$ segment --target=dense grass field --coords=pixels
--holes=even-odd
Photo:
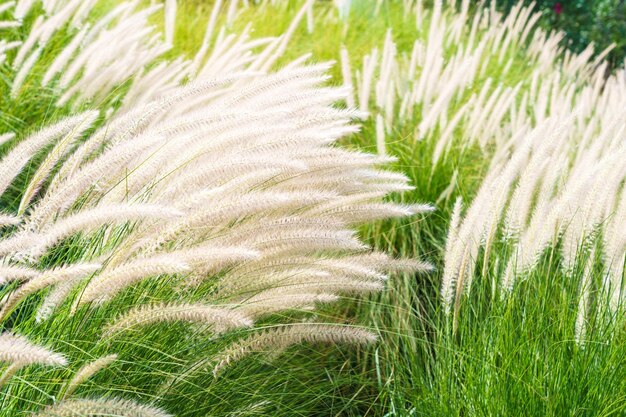
[[[0,416],[167,416],[617,416],[626,414],[626,321],[623,289],[626,246],[626,145],[625,138],[626,74],[622,68],[608,75],[601,50],[574,54],[560,47],[560,34],[542,31],[532,10],[518,6],[505,16],[493,5],[462,1],[133,1],[0,1],[0,363]]]

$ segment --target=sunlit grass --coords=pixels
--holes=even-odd
[[[393,276],[383,294],[367,299],[345,299],[339,308],[325,308],[316,313],[325,320],[346,323],[349,312],[358,314],[357,322],[375,329],[381,338],[377,345],[366,349],[315,347],[294,348],[273,361],[264,357],[252,356],[214,380],[209,367],[194,367],[197,358],[218,352],[228,340],[211,340],[200,330],[181,325],[159,325],[102,339],[98,330],[132,302],[175,299],[171,285],[150,281],[118,298],[106,309],[71,316],[66,305],[47,326],[37,325],[32,318],[36,300],[22,306],[12,320],[20,332],[62,348],[77,366],[100,354],[117,353],[120,359],[77,390],[80,395],[131,394],[147,403],[158,400],[159,405],[178,416],[231,415],[339,416],[384,415],[392,416],[569,415],[621,415],[626,408],[626,343],[623,316],[608,317],[602,310],[583,347],[574,340],[578,288],[582,267],[571,276],[564,274],[550,252],[510,298],[501,301],[492,284],[503,269],[487,269],[468,299],[463,300],[457,332],[453,332],[451,320],[442,313],[439,298],[443,251],[450,214],[457,195],[470,202],[490,162],[480,150],[455,148],[444,160],[433,167],[432,158],[435,136],[417,142],[413,136],[417,119],[395,126],[387,139],[388,152],[399,159],[391,167],[408,175],[416,190],[395,199],[399,201],[436,203],[436,211],[427,216],[400,221],[385,221],[360,230],[370,243],[397,255],[427,259],[436,266],[433,274]],[[337,60],[340,46],[345,44],[355,64],[375,46],[380,47],[389,26],[401,50],[410,50],[414,39],[426,36],[403,11],[401,3],[384,2],[378,16],[367,2],[357,2],[347,24],[340,20],[330,2],[317,2],[316,16],[330,15],[309,34],[304,23],[299,26],[279,66],[310,51],[313,61]],[[7,385],[0,401],[0,416],[15,416],[15,410],[33,410],[50,401],[49,392],[59,391],[68,371],[30,368],[18,374],[19,382],[38,380],[37,386],[24,383]],[[54,106],[54,93],[25,86],[18,105],[0,104],[1,129],[27,132],[34,125],[44,125],[71,110]],[[175,41],[170,57],[181,53],[191,57],[201,43],[211,4],[197,1],[180,2]],[[285,31],[302,2],[286,1],[277,6],[251,7],[238,16],[231,29],[234,33],[243,30],[243,22],[251,22],[256,37],[276,35]],[[375,124],[366,120],[360,133],[345,140],[341,145],[375,152]],[[521,65],[503,74],[501,67],[489,68],[487,75],[510,85],[528,76],[529,68]],[[68,262],[94,243],[76,240],[63,249]],[[440,199],[457,170],[458,183],[449,195]],[[330,83],[342,84],[339,66],[334,66]],[[506,254],[506,244],[494,249],[495,257]],[[5,96],[10,86],[0,86],[0,96]],[[463,139],[462,126],[455,135],[457,142]],[[17,202],[8,197],[5,207],[13,207]]]

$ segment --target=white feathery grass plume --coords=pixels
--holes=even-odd
[[[219,240],[218,239],[208,244],[182,249],[171,253],[172,256],[176,256],[193,266],[195,270],[205,273],[211,273],[222,269],[227,265],[233,264],[239,262],[258,259],[261,256],[259,252],[244,246],[217,246],[215,243]]]
[[[0,30],[15,28],[16,28],[21,26],[21,22],[17,21],[0,21]]]
[[[376,103],[379,109],[384,109],[386,126],[389,128],[393,121],[395,94],[397,79],[397,49],[393,40],[390,28],[387,32],[384,43],[382,53],[379,78],[376,82],[375,89]]]
[[[47,194],[56,195],[52,200],[44,196],[43,201],[35,206],[27,222],[27,229],[46,231],[48,219],[67,210],[73,200],[77,198],[85,190],[84,186],[91,183],[94,178],[107,178],[102,184],[109,184],[120,181],[116,178],[107,179],[114,170],[110,170],[110,166],[113,164],[106,152],[96,157],[96,160],[78,170],[64,172],[65,179],[59,182],[54,181]],[[322,233],[318,230],[313,229],[297,230],[297,228],[290,231],[284,230],[280,232],[276,231],[262,239],[253,239],[260,246],[261,252],[271,253],[273,249],[271,242],[278,238],[286,242],[283,248],[280,253],[292,253],[296,255],[302,254],[307,255],[312,251],[321,248],[329,248],[329,244],[335,239],[327,232]],[[310,187],[318,187],[325,182],[325,177],[316,171],[321,167],[325,170],[336,170],[343,165],[341,161],[350,160],[350,155],[333,155],[329,152],[321,153],[318,146],[327,146],[331,143],[324,135],[317,133],[300,144],[314,147],[317,157],[313,159],[306,155],[310,151],[306,147],[300,151],[289,150],[289,154],[296,160],[300,159],[304,162],[299,169],[316,182],[310,182]],[[314,71],[294,68],[284,76],[276,77],[269,77],[272,83],[258,84],[264,89],[268,89],[267,93],[263,92],[265,98],[262,102],[264,108],[256,117],[262,121],[265,116],[269,121],[269,113],[266,113],[265,108],[276,106],[271,99],[276,92],[283,94],[288,90],[287,86],[294,86],[290,88],[308,88],[307,84],[313,85],[319,78],[317,74],[325,67],[318,67]],[[308,283],[293,281],[289,288],[294,291],[291,298],[305,297],[305,295],[299,296],[298,291],[304,294],[316,294],[328,291],[341,293],[352,292],[375,291],[380,289],[382,284],[378,282],[366,283],[353,277],[342,277],[334,282],[325,280]],[[186,220],[185,225],[196,225],[193,230],[202,230],[197,227],[203,225],[220,225],[220,227],[212,228],[206,228],[206,235],[199,235],[197,239],[201,240],[211,235],[212,231],[224,233],[223,227],[231,220],[241,219],[245,218],[246,212],[233,216],[232,210],[237,207],[247,207],[241,203],[241,196],[245,196],[248,192],[245,187],[238,190],[231,203],[226,204],[222,209],[223,215],[210,211],[193,221]],[[358,179],[362,176],[368,184],[380,181],[391,181],[399,187],[406,183],[406,177],[379,173],[371,169],[362,170],[366,166],[371,166],[380,162],[373,159],[369,160],[363,159],[355,164],[354,168],[345,165],[346,174],[342,174],[342,182],[349,186],[345,190],[357,189],[363,181]],[[283,123],[280,127],[289,133],[287,137],[292,136],[289,132],[309,126],[317,130],[326,123],[333,123],[346,117],[348,113],[332,112],[319,113],[323,118],[302,119],[299,114],[304,108],[308,113],[317,107],[305,106],[300,105],[290,112],[293,116],[281,109],[280,118],[288,121],[292,120],[297,123],[291,127],[290,123]],[[260,214],[264,215],[271,214],[280,217],[289,213],[282,210],[299,210],[309,204],[314,204],[335,198],[333,194],[325,193],[312,198],[310,193],[291,194],[287,199],[281,198],[277,200],[276,205],[277,210],[274,214],[272,206],[265,206],[257,207],[254,212],[248,214]],[[206,187],[207,180],[214,181],[217,177],[206,175],[194,177],[194,182],[188,182],[186,176],[174,171],[174,174],[170,173],[166,176],[172,190],[184,183],[192,196],[195,189],[200,190]],[[48,296],[40,309],[45,310],[45,307],[57,305],[67,296],[71,286],[76,284],[68,282],[58,283]],[[153,152],[155,148],[149,146],[143,147],[139,146],[133,149],[138,153],[124,158],[124,164],[131,164],[127,171],[132,173],[136,172],[132,167],[137,163],[143,163],[143,154],[147,152]],[[229,93],[234,99],[233,103],[249,106],[255,103],[249,99],[259,94],[254,89],[250,89],[244,94],[234,91],[230,93],[226,90],[222,90],[228,95]],[[230,147],[236,146],[232,148],[241,154],[240,141],[231,143],[225,142],[223,146],[217,148],[211,147],[203,149],[202,152],[207,153],[206,160],[210,160],[211,152],[220,152],[218,157],[222,158],[224,153],[228,154]],[[354,244],[357,243],[348,232],[339,232],[342,238],[335,242],[343,245],[342,249],[348,248],[340,240],[346,237],[350,243],[349,248],[359,249],[363,246]],[[102,276],[106,277],[106,272],[104,272],[86,287],[87,299],[90,298],[89,291],[95,294],[96,299],[100,298],[99,290],[94,290],[94,283],[97,284]],[[113,133],[110,147],[123,146],[127,139],[132,138],[132,133],[117,139]],[[190,228],[178,226],[176,233],[170,236],[172,241],[176,241],[185,235]],[[164,194],[154,196],[155,201],[170,202],[178,196],[174,192],[170,195]],[[319,221],[331,223],[339,214],[326,213]],[[198,118],[185,131],[192,132],[199,127],[203,127],[207,124],[195,124],[202,121],[202,118]],[[326,105],[335,100],[334,96],[330,96],[314,106]],[[139,185],[152,180],[149,176],[136,178]],[[221,239],[225,242],[233,242],[234,235],[230,234]],[[253,139],[252,140],[256,141],[261,145],[268,139],[263,136]],[[300,102],[311,95],[304,92],[297,97]],[[140,115],[146,122],[146,128],[151,123],[150,116]],[[97,188],[90,192],[94,195],[93,202],[99,201],[95,196],[101,191]],[[256,146],[249,146],[245,152],[258,152]],[[197,204],[205,205],[212,200],[198,200]],[[273,151],[273,149],[279,150],[283,148],[274,148],[270,141],[267,149]],[[360,208],[365,213],[368,209],[375,211],[373,206]],[[166,135],[180,134],[180,131],[173,130]],[[122,255],[122,258],[132,259],[132,254]],[[191,269],[195,271],[199,267],[190,263]],[[318,98],[320,90],[311,90]],[[166,136],[161,138],[155,138],[155,144],[160,140],[165,140]],[[301,81],[302,77],[310,77],[311,82],[305,78],[305,83]],[[142,235],[141,226],[137,232],[137,237]],[[208,114],[196,113],[206,119]],[[281,107],[288,102],[283,101],[278,103]],[[376,210],[382,214],[381,207],[376,206]],[[139,192],[142,187],[132,188]],[[205,92],[201,90],[195,94],[204,94]],[[164,119],[160,119],[158,123],[163,123]],[[266,155],[271,158],[271,152]],[[336,157],[336,163],[331,159]],[[160,164],[155,164],[158,170]],[[279,173],[285,169],[279,168]],[[362,171],[352,171],[357,168]],[[120,265],[116,268],[121,268],[125,265]],[[123,152],[126,156],[130,152]],[[177,165],[170,166],[175,169]],[[210,95],[210,89],[206,90]],[[274,184],[280,184],[279,180]],[[155,225],[156,231],[159,227]],[[198,168],[202,167],[198,163]],[[205,267],[200,265],[200,269]],[[134,247],[131,243],[130,248]],[[333,243],[331,247],[335,247]]]
[[[22,45],[22,41],[8,41],[4,39],[0,40],[0,52],[3,53],[16,48]]]
[[[123,313],[105,327],[104,335],[109,336],[119,332],[130,330],[134,327],[150,325],[155,323],[180,321],[198,324],[207,326],[219,333],[239,328],[252,326],[253,322],[245,313],[222,306],[193,303],[162,303],[153,305],[140,306]]]
[[[449,315],[454,295],[454,289],[456,281],[456,271],[455,271],[449,267],[452,263],[456,264],[459,262],[450,258],[454,255],[453,249],[457,244],[459,228],[461,221],[462,200],[459,196],[454,204],[447,236],[444,257],[444,263],[445,267],[442,281],[442,285],[440,293],[445,312]]]
[[[390,203],[367,203],[363,204],[347,205],[332,210],[328,210],[318,213],[322,216],[333,215],[331,216],[343,220],[347,225],[360,224],[372,221],[386,219],[407,217],[422,213],[429,212],[433,210],[432,206],[423,204],[407,205],[402,205]]]
[[[77,232],[88,232],[108,224],[113,223],[118,224],[131,221],[137,221],[149,219],[170,219],[182,216],[182,212],[173,208],[169,207],[152,204],[110,204],[88,210],[83,210],[68,216],[50,225],[46,225],[44,229],[39,233],[32,237],[39,242],[30,251],[33,256],[39,256],[44,253],[46,249],[54,245],[63,239]]]
[[[14,99],[18,97],[21,88],[29,73],[39,58],[43,48],[38,48],[26,59],[24,63],[20,68],[13,80],[10,93],[10,97]]]
[[[153,406],[142,405],[134,401],[111,398],[103,398],[101,399],[66,399],[44,409],[35,415],[37,417],[64,417],[87,416],[117,416],[140,417],[174,417],[160,409]]]
[[[22,266],[16,265],[0,265],[0,285],[4,284],[11,281],[20,280],[24,281],[30,279],[35,278],[41,274],[41,272],[37,270]]]
[[[520,180],[514,190],[505,217],[505,235],[514,237],[518,235],[519,231],[525,228],[530,213],[533,200],[533,196],[542,177],[548,165],[549,155],[541,154],[532,157],[528,165],[520,176]]]
[[[359,95],[359,110],[365,113],[369,113],[369,104],[372,84],[377,64],[378,54],[378,49],[374,48],[370,55],[365,55],[363,59],[363,74],[360,82]]]
[[[322,272],[296,270],[279,274],[265,276],[263,280],[238,283],[236,287],[220,289],[218,293],[219,298],[227,297],[244,299],[260,291],[279,289],[286,293],[301,294],[313,293],[318,294],[365,295],[380,292],[384,287],[384,282],[349,277],[337,276]]]
[[[192,212],[179,221],[168,225],[163,229],[156,231],[153,236],[149,236],[144,245],[149,251],[157,248],[162,244],[174,239],[182,233],[193,228],[208,227],[214,227],[219,230],[232,221],[257,214],[273,210],[283,210],[287,211],[308,206],[332,198],[327,193],[320,196],[311,195],[311,193],[257,192],[253,192],[236,196],[228,200],[216,204],[212,207],[202,207],[198,210]]]
[[[4,386],[19,370],[23,368],[22,364],[17,363],[13,363],[6,367],[3,372],[0,376],[0,388]]]
[[[189,272],[191,268],[188,263],[181,259],[175,254],[162,254],[151,257],[137,259],[112,269],[106,269],[92,280],[88,284],[77,301],[73,309],[74,310],[80,305],[95,301],[109,298],[126,288],[139,282],[149,277],[167,274],[173,274]]]
[[[380,199],[390,191],[408,189],[406,177],[376,170],[380,160],[368,160],[354,153],[334,153],[329,150],[335,140],[350,131],[347,120],[355,114],[327,108],[346,92],[320,89],[324,68],[303,67],[301,60],[275,75],[250,74],[187,92],[175,86],[183,79],[196,73],[184,60],[145,70],[167,47],[145,25],[158,7],[137,14],[128,9],[118,23],[82,34],[86,42],[68,55],[69,62],[58,83],[65,100],[103,97],[121,82],[134,77],[128,102],[124,102],[123,114],[90,138],[29,212],[23,211],[24,230],[51,234],[65,222],[79,222],[76,217],[130,201],[180,209],[180,218],[155,218],[124,232],[115,248],[103,247],[115,259],[84,289],[87,302],[105,298],[147,276],[162,273],[147,266],[147,262],[180,262],[165,273],[185,273],[226,272],[216,280],[244,288],[251,283],[270,292],[286,291],[283,307],[309,304],[350,291],[381,289],[384,273],[394,269],[425,269],[425,265],[366,254],[348,226],[373,219],[411,215],[425,207],[382,204]],[[368,56],[358,80],[361,111],[374,102],[377,126],[384,127],[399,108],[407,118],[418,118],[413,109],[422,109],[419,137],[440,140],[435,161],[442,159],[451,147],[456,125],[470,133],[460,146],[479,146],[487,155],[494,145],[497,156],[478,196],[461,222],[459,201],[455,206],[446,255],[442,296],[449,309],[454,297],[454,280],[458,278],[457,295],[469,288],[479,248],[489,249],[497,234],[504,207],[511,209],[510,224],[519,230],[520,240],[510,261],[514,272],[532,266],[541,250],[561,236],[570,248],[584,242],[578,237],[599,224],[597,220],[618,206],[614,219],[603,225],[607,257],[615,266],[607,280],[621,283],[624,260],[623,219],[623,176],[618,165],[623,134],[607,127],[623,106],[623,80],[592,76],[591,50],[559,60],[559,36],[536,31],[523,55],[536,70],[536,85],[518,108],[520,85],[511,86],[496,78],[461,107],[466,87],[481,79],[492,62],[507,65],[504,58],[521,48],[538,18],[529,8],[517,7],[507,18],[488,8],[468,25],[466,12],[450,14],[438,0],[432,12],[416,12],[416,21],[423,22],[422,13],[430,13],[429,41],[411,54],[410,69],[388,34],[382,48]],[[309,12],[312,2],[306,3],[284,36],[270,41],[223,33],[213,43],[215,52],[199,70],[204,78],[247,69],[267,71],[283,52],[299,21]],[[234,345],[235,353],[225,352],[215,369],[252,351],[283,348],[302,341],[369,341],[368,333],[343,337],[320,324],[280,327]],[[15,67],[22,69],[62,22],[72,22],[89,8],[75,1],[69,6],[48,6],[56,21],[41,20],[20,50]],[[196,248],[213,242],[238,248],[226,262],[216,262]],[[253,291],[247,298],[234,294],[237,312],[262,304]],[[553,117],[562,121],[576,109],[562,140],[548,123]],[[555,149],[541,148],[540,134],[530,129],[542,124]],[[21,229],[13,243],[29,248],[37,245]],[[544,166],[558,165],[563,175],[539,178]],[[96,404],[73,403],[77,410],[98,413]],[[71,280],[53,280],[59,292]],[[583,134],[579,130],[587,120],[594,128]],[[570,234],[562,228],[570,220],[576,223]],[[238,2],[230,2],[229,16],[234,17]],[[13,170],[4,191],[24,165]],[[257,58],[248,52],[266,46]],[[537,205],[530,204],[530,196],[539,195]],[[214,30],[207,30],[207,50]],[[546,75],[561,67],[563,75]],[[372,90],[377,69],[381,77]],[[120,54],[113,45],[132,52]],[[41,282],[43,277],[34,277],[28,282]],[[509,195],[517,181],[517,194]],[[605,185],[592,177],[608,179]],[[457,48],[457,39],[468,41]],[[135,100],[146,107],[132,107]],[[611,296],[620,300],[620,291]],[[257,174],[263,181],[251,180]]]
[[[404,205],[392,203],[380,203],[380,198],[387,194],[387,192],[373,191],[371,192],[364,192],[351,194],[320,203],[311,208],[306,212],[308,216],[315,215],[331,215],[338,214],[340,218],[345,210],[349,211],[351,208],[369,204],[379,204],[383,206],[388,206],[390,211],[407,211],[406,215],[430,212],[435,209],[429,204],[422,204]],[[341,220],[345,222],[346,218]],[[386,173],[381,171],[381,174]],[[398,177],[399,180],[403,177]]]
[[[87,17],[90,12],[98,2],[98,0],[86,0],[81,2],[80,6],[78,7],[76,11],[73,15],[71,22],[71,27],[76,28],[81,28]]]
[[[21,218],[20,217],[8,214],[0,213],[0,227],[15,225],[19,224],[21,222]]]
[[[241,241],[246,245],[255,249],[274,256],[283,255],[291,253],[313,253],[321,251],[361,251],[369,248],[359,241],[354,232],[345,230],[328,230],[312,227],[303,227],[292,230],[287,229],[283,230],[270,231],[266,234],[253,235],[246,238],[242,237]],[[232,243],[229,238],[228,243]]]
[[[89,129],[93,124],[98,116],[96,111],[83,113],[84,119],[73,126],[48,154],[45,160],[40,164],[35,173],[29,182],[22,196],[18,210],[18,214],[23,214],[27,206],[39,190],[42,184],[49,176],[57,162],[67,153],[70,147],[81,137],[85,130]]]
[[[491,192],[495,187],[488,177],[479,191],[473,203],[468,209],[463,221],[458,225],[458,232],[454,233],[454,239],[447,242],[452,242],[452,247],[448,248],[444,257],[446,261],[444,268],[443,288],[447,290],[442,294],[445,306],[451,299],[448,290],[452,284],[455,288],[454,306],[456,314],[462,292],[468,289],[468,282],[473,272],[472,263],[476,261],[476,255],[485,230],[485,224],[490,207],[491,199]]]
[[[301,293],[289,294],[288,289],[282,288],[278,288],[260,292],[251,297],[244,300],[240,306],[238,306],[238,310],[242,311],[252,318],[256,318],[273,314],[283,311],[295,309],[312,309],[317,304],[325,304],[337,301],[339,298],[336,294],[316,293]]]
[[[562,238],[564,244],[561,252],[566,268],[570,267],[575,256],[573,248],[583,248],[586,240],[592,229],[598,225],[603,216],[596,217],[602,210],[596,211],[595,215],[587,209],[586,202],[602,202],[608,196],[614,197],[615,193],[605,191],[612,181],[602,182],[597,178],[611,178],[610,172],[620,172],[613,164],[624,157],[624,153],[614,152],[603,158],[597,166],[584,168],[586,171],[579,176],[572,172],[569,181],[562,187],[547,216],[543,217],[534,216],[519,244],[521,254],[516,266],[516,273],[525,271],[534,266],[537,260],[545,248],[557,238]],[[614,177],[622,182],[626,173],[622,172],[620,176]],[[601,174],[603,168],[608,171]]]
[[[34,364],[38,364],[52,366],[65,366],[67,362],[65,357],[46,348],[32,343],[22,336],[5,332],[0,335],[0,361],[12,364],[23,366]]]
[[[18,0],[13,13],[14,16],[17,20],[21,20],[27,15],[29,11],[33,6],[35,2],[35,0]]]
[[[383,118],[381,114],[378,114],[376,118],[376,139],[377,153],[382,156],[386,155],[385,127],[385,123]]]
[[[311,323],[302,323],[278,326],[253,334],[243,341],[235,343],[227,348],[215,358],[213,372],[216,377],[225,368],[232,363],[240,360],[253,353],[266,353],[270,352],[275,356],[291,346],[305,342],[312,343],[327,343],[338,344],[342,343],[353,344],[367,344],[375,342],[377,338],[374,334],[361,328],[327,324]]]
[[[219,247],[212,245],[206,245],[189,249],[178,251],[178,255],[187,262],[193,269],[193,273],[189,277],[185,279],[185,285],[191,287],[199,285],[205,280],[211,278],[213,274],[226,269],[231,266],[260,258],[260,252],[243,247]]]
[[[119,112],[124,112],[133,106],[144,104],[156,96],[160,95],[172,90],[182,82],[184,78],[188,76],[191,64],[187,61],[180,57],[170,62],[163,61],[138,74],[134,77],[130,88],[123,97],[123,104]]]
[[[45,128],[23,140],[0,160],[0,195],[4,193],[14,179],[21,171],[30,159],[45,146],[66,134],[74,128],[85,119],[85,114],[77,114],[79,115],[69,117],[51,126]]]
[[[340,261],[344,260],[350,262],[354,262],[380,272],[399,273],[423,273],[431,271],[434,269],[433,265],[424,261],[416,259],[394,258],[383,253],[371,252],[371,253],[356,255],[348,257],[344,259],[340,259]]]
[[[216,0],[213,5],[213,6],[207,25],[201,46],[194,57],[192,66],[194,73],[200,68],[202,60],[204,59],[208,50],[213,34],[217,20],[223,1],[224,0]]]
[[[64,68],[81,45],[90,28],[88,24],[81,29],[79,33],[74,36],[71,41],[67,44],[63,50],[48,67],[42,81],[42,85],[48,85],[57,74]]]
[[[352,0],[333,0],[334,3],[338,11],[339,16],[341,20],[345,22],[349,17],[351,6]]]
[[[606,267],[605,276],[603,282],[603,289],[608,292],[611,308],[615,311],[619,308],[620,300],[625,300],[624,277],[626,270],[626,234],[622,232],[626,229],[626,189],[623,188],[621,192],[621,198],[614,211],[611,215],[604,229],[603,244],[604,251],[603,256]]]
[[[370,275],[332,273],[323,269],[313,263],[309,266],[287,268],[274,271],[270,270],[262,274],[253,274],[240,276],[236,281],[223,279],[217,295],[221,298],[228,297],[248,297],[256,291],[271,289],[281,289],[285,291],[296,290],[307,293],[311,292],[318,293],[323,292],[348,294],[371,293],[382,289],[387,276],[375,275],[375,279]]]
[[[507,268],[501,283],[503,297],[514,287],[516,277],[523,278],[530,269],[534,268],[546,248],[561,242],[559,255],[567,274],[571,273],[577,258],[588,253],[592,237],[599,231],[609,240],[619,234],[621,220],[623,212],[619,208],[626,172],[622,161],[626,156],[621,140],[624,134],[624,120],[602,104],[610,102],[618,107],[624,105],[623,87],[623,83],[612,76],[598,84],[595,79],[582,80],[594,87],[583,85],[585,93],[576,97],[573,83],[559,88],[560,79],[544,77],[541,85],[532,87],[540,95],[551,95],[549,108],[547,102],[538,110],[536,128],[524,131],[515,137],[518,143],[509,142],[494,162],[479,194],[469,209],[483,207],[482,192],[487,190],[501,202],[489,208],[484,219],[467,216],[463,223],[466,230],[473,230],[482,237],[482,241],[470,240],[460,246],[472,256],[480,246],[484,246],[485,258],[482,264],[487,268],[490,243],[497,232],[502,205],[508,205],[503,231],[512,247],[512,255],[506,260]],[[615,273],[619,282],[613,288],[621,288],[623,263],[618,260]],[[458,261],[454,267],[451,259],[446,259],[446,269],[458,269]],[[508,191],[515,180],[518,184],[511,196]],[[619,260],[623,252],[623,245],[615,257]],[[611,252],[610,246],[605,243],[604,252]],[[619,294],[613,302],[613,306],[619,304]],[[596,108],[589,107],[589,102],[598,103]],[[579,316],[577,332],[580,332],[581,320]],[[608,289],[611,285],[605,282],[602,289]],[[475,262],[470,255],[470,266]],[[536,123],[524,123],[530,127]],[[575,73],[580,69],[571,69]]]
[[[177,5],[177,0],[165,0],[165,40],[168,45],[173,45],[176,19]]]
[[[445,269],[444,275],[448,275],[446,282],[450,282],[450,276],[457,276],[456,283],[456,296],[455,305],[457,305],[461,294],[464,290],[469,291],[474,275],[474,266],[479,249],[484,244],[487,249],[485,251],[483,272],[485,272],[489,258],[491,245],[495,236],[500,217],[508,199],[511,186],[528,160],[531,144],[538,142],[542,129],[536,129],[531,135],[525,146],[521,146],[517,153],[501,167],[497,166],[492,169],[483,182],[460,227],[456,244],[451,248],[447,255]]]
[[[279,274],[312,268],[326,273],[328,277],[332,275],[349,278],[354,278],[364,281],[368,280],[382,282],[387,279],[386,272],[423,272],[433,269],[430,265],[420,261],[394,259],[381,253],[374,252],[366,254],[354,255],[335,258],[329,257],[323,258],[315,257],[311,258],[302,256],[294,257],[282,257],[273,259],[263,258],[234,267],[224,278],[223,281],[237,283],[247,279],[265,276],[271,274]]]
[[[17,69],[27,65],[24,64],[26,58],[30,53],[32,58],[32,52],[33,47],[37,46],[41,49],[46,46],[51,37],[65,25],[76,7],[78,6],[78,2],[73,1],[66,4],[64,9],[48,16],[43,15],[39,15],[32,26],[27,38],[20,47],[12,63],[13,68]]]
[[[69,175],[74,173],[83,162],[102,145],[107,143],[112,146],[124,142],[130,137],[141,131],[159,115],[164,113],[183,101],[206,92],[212,89],[217,89],[222,86],[226,86],[234,80],[242,78],[242,74],[233,76],[201,82],[192,82],[167,96],[143,105],[116,118],[106,126],[100,129],[77,149],[64,165],[60,173],[55,179],[59,182],[66,179]]]
[[[150,61],[166,50],[166,46],[147,39],[147,35],[152,34],[151,28],[144,28],[147,23],[147,18],[161,8],[160,4],[141,10],[121,20],[108,31],[103,31],[104,28],[94,26],[84,41],[91,41],[85,45],[68,65],[59,82],[60,87],[65,88],[72,87],[69,91],[74,91],[81,86],[86,87],[85,83],[89,81],[98,83],[98,79],[105,81],[110,76],[118,77],[119,82],[125,80],[124,74],[132,75],[145,63]],[[95,65],[100,65],[105,68],[116,69],[118,74],[104,71],[95,78]],[[133,47],[137,49],[135,57],[125,56],[126,51],[120,47]],[[125,68],[117,68],[113,62],[115,57],[125,64]],[[85,73],[79,77],[73,85],[71,84],[82,68]],[[59,103],[65,102],[70,94],[66,93]],[[113,46],[108,43],[116,40],[120,44]],[[86,89],[93,92],[92,88]],[[99,55],[95,54],[97,49]]]
[[[67,280],[71,280],[89,275],[101,268],[101,264],[74,264],[69,266],[56,268],[43,272],[38,276],[31,279],[19,287],[12,293],[8,297],[5,301],[0,312],[0,319],[6,319],[16,306],[23,300],[30,295],[36,292]]]
[[[315,26],[314,17],[314,10],[313,6],[314,4],[315,3],[311,2],[309,7],[306,12],[307,28],[307,33],[312,34],[314,30],[314,24]]]
[[[355,108],[354,90],[352,78],[352,72],[351,68],[349,55],[347,49],[343,45],[340,50],[341,67],[344,85],[351,91],[347,94],[346,102],[349,108]]]
[[[61,400],[64,400],[71,396],[79,386],[101,370],[107,367],[112,363],[118,359],[118,355],[114,354],[110,354],[99,358],[85,364],[76,372],[70,381],[68,381],[63,390]]]
[[[624,167],[623,160],[626,156],[626,148],[613,150],[611,155],[607,155],[599,161],[600,173],[595,170],[590,170],[590,175],[603,177],[604,181],[593,180],[593,184],[585,190],[585,196],[581,196],[581,200],[578,204],[578,208],[571,218],[572,219],[565,229],[562,237],[563,245],[562,249],[564,265],[571,268],[574,262],[572,254],[582,241],[584,245],[588,237],[592,236],[597,227],[607,222],[611,215],[621,215],[616,210],[623,181],[626,177],[626,167]]]
[[[239,0],[231,0],[229,4],[229,8],[228,8],[226,20],[228,25],[230,25],[234,22],[236,13],[237,13],[238,5]]]
[[[37,310],[35,318],[38,323],[49,319],[57,308],[69,297],[71,293],[86,277],[78,277],[70,279],[54,284],[45,296],[41,304]]]
[[[15,261],[20,262],[24,260],[29,260],[29,252],[36,243],[34,239],[35,234],[26,232],[18,232],[17,234],[11,235],[4,239],[0,239],[0,255],[5,255],[5,260],[10,261]],[[10,255],[7,258],[6,255]]]
[[[22,64],[28,53],[36,43],[38,39],[41,34],[44,20],[44,16],[38,16],[35,20],[32,26],[27,38],[21,43],[14,59],[10,63],[14,70],[18,70],[18,69]]]

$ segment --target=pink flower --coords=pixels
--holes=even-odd
[[[554,12],[558,15],[560,15],[562,12],[563,11],[563,7],[561,3],[559,2],[557,2],[554,6]]]

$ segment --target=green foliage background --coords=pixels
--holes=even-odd
[[[547,29],[554,29],[563,31],[566,35],[564,42],[567,47],[576,52],[582,52],[590,43],[594,43],[596,54],[602,51],[614,42],[616,46],[607,57],[613,68],[621,66],[626,58],[626,0],[567,0],[563,1],[549,0],[524,0],[525,4],[535,3],[536,9],[543,12],[542,25]],[[516,0],[497,0],[498,4],[506,11],[519,2]]]

